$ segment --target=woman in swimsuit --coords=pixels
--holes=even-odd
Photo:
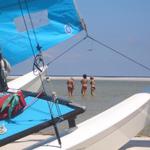
[[[71,78],[67,80],[67,84],[68,92],[68,96],[73,96],[74,86],[74,80],[75,79]]]
[[[82,84],[81,91],[82,96],[85,96],[86,95],[87,87],[88,80],[87,79],[87,75],[85,74],[84,73],[83,78],[81,81],[81,86]]]
[[[96,85],[94,78],[95,77],[90,77],[90,81],[91,89],[91,95],[94,96],[94,92],[96,88],[95,83]]]

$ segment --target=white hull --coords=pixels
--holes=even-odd
[[[116,150],[123,146],[125,144],[133,137],[137,135],[145,126],[148,122],[147,123],[148,117],[148,111],[150,103],[150,94],[144,93],[140,93],[142,94],[136,94],[111,108],[100,114],[78,125],[78,128],[73,132],[61,138],[62,144],[62,148],[59,148],[57,140],[51,142],[37,148],[38,149],[44,149],[42,150],[51,149],[58,149],[67,150],[65,149],[76,150],[82,149],[91,150]]]
[[[9,82],[8,81],[8,86],[10,89],[11,90],[16,90],[20,89],[22,90],[34,92],[38,92],[40,89],[42,84],[41,79],[43,79],[46,73],[47,67],[48,66],[45,66],[42,73],[41,74],[37,76],[38,75],[34,75],[34,73],[32,71],[28,73],[13,80]]]

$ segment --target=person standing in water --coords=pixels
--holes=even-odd
[[[0,92],[6,92],[8,90],[7,81],[7,76],[11,69],[11,67],[7,60],[3,58],[1,51],[0,54]]]
[[[94,94],[96,87],[96,83],[94,79],[94,77],[90,77],[90,81],[91,89],[90,87],[91,91],[91,95],[94,96]]]
[[[85,96],[86,95],[87,87],[88,80],[87,79],[87,75],[85,74],[83,74],[83,79],[81,81],[81,92],[82,96]]]
[[[68,92],[68,96],[73,96],[74,86],[74,80],[75,79],[71,78],[67,80],[67,86]]]

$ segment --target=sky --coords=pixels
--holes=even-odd
[[[150,0],[76,0],[77,7],[80,15],[84,20],[87,26],[88,34],[93,38],[103,43],[138,62],[141,64],[150,68]],[[87,39],[60,58],[53,63],[49,65],[49,75],[68,76],[79,75],[79,76],[85,73],[88,75],[101,76],[150,76],[150,70],[142,67],[130,61],[119,55],[110,49],[98,44],[90,39]],[[47,61],[54,58],[66,49],[73,45],[76,41],[81,39],[85,34],[81,33],[73,38],[59,45],[45,53],[46,59]],[[26,65],[26,67],[22,67],[20,64],[12,68],[12,75],[18,75],[23,74],[31,69],[33,65]],[[33,60],[29,60],[24,63],[30,64]]]

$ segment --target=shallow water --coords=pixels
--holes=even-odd
[[[47,83],[47,89],[50,94],[53,90],[54,91],[57,93],[57,96],[62,97],[66,99],[68,99],[73,102],[76,103],[80,104],[82,106],[86,106],[86,112],[78,116],[76,120],[77,124],[82,122],[98,114],[115,105],[120,102],[136,93],[143,92],[150,87],[150,81],[121,81],[97,80],[96,83],[96,87],[95,96],[91,96],[90,93],[90,84],[87,86],[89,87],[87,93],[87,94],[85,97],[81,96],[81,85],[79,80],[75,80],[75,85],[74,96],[72,97],[68,97],[67,95],[67,91],[66,80],[53,80]]]

